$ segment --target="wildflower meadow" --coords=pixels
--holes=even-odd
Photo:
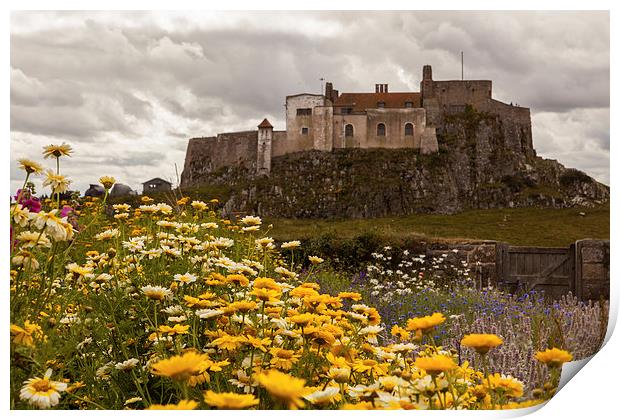
[[[475,281],[475,268],[450,256],[432,257],[384,248],[373,255],[374,262],[358,274],[333,269],[327,255],[304,256],[301,241],[275,242],[261,218],[250,214],[233,220],[221,217],[217,198],[204,202],[178,193],[160,201],[144,195],[130,203],[109,203],[109,193],[116,180],[109,176],[99,178],[106,194],[98,198],[67,197],[70,180],[61,174],[64,165],[69,165],[73,149],[65,144],[44,147],[44,156],[51,170],[28,158],[19,161],[25,179],[10,208],[11,230],[10,315],[11,409],[511,409],[541,404],[555,394],[563,363],[592,355],[602,343],[607,322],[607,302],[581,302],[570,296],[554,302],[539,294],[513,295]],[[41,175],[50,198],[37,198],[29,181]]]

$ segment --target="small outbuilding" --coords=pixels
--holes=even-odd
[[[161,178],[157,177],[143,183],[143,194],[154,193],[168,192],[172,190],[172,184]]]
[[[103,197],[105,194],[105,190],[102,185],[96,184],[90,184],[89,188],[85,191],[84,196],[87,197]]]
[[[120,183],[115,183],[110,192],[110,197],[136,196],[137,192],[133,190],[127,185]]]

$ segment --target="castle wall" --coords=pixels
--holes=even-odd
[[[314,108],[312,117],[313,139],[313,148],[316,150],[327,151],[331,151],[333,147],[333,106],[320,106]]]
[[[367,109],[367,116],[366,127],[367,134],[365,142],[362,142],[359,147],[366,148],[420,148],[421,136],[426,124],[425,117],[425,110],[422,108],[398,109],[378,109]],[[414,136],[405,136],[405,123],[412,123],[414,126]],[[381,123],[385,124],[386,128],[386,136],[377,136],[377,126]]]
[[[219,168],[233,165],[240,166],[252,169],[256,167],[257,157],[257,130],[240,132],[218,134],[217,137],[195,138],[189,140],[186,155],[182,177],[182,184],[187,185],[191,184],[193,178],[216,171]]]
[[[349,148],[362,147],[361,145],[367,143],[367,119],[366,114],[338,114],[333,116],[333,148]],[[353,125],[353,137],[345,137],[345,126],[349,124]]]
[[[468,104],[472,105],[478,109],[487,106],[488,100],[492,99],[492,82],[485,80],[466,80],[462,81],[458,80],[456,81],[433,81],[433,94],[437,99],[441,108],[446,107],[463,105]]]
[[[315,116],[315,107],[323,107],[325,104],[325,99],[323,95],[307,94],[301,94],[286,97],[286,126],[288,141],[292,144],[304,144],[308,139],[314,143],[315,124],[321,124],[322,116]],[[310,109],[309,115],[298,115],[297,109]],[[302,133],[302,128],[307,128],[307,134]]]
[[[274,131],[272,142],[272,157],[285,155],[285,154],[297,152],[297,151],[312,150],[314,146],[312,136],[308,136],[293,138],[291,139],[286,131]]]
[[[535,157],[535,152],[533,145],[530,110],[531,109],[522,107],[512,106],[496,100],[489,100],[486,112],[498,115],[502,122],[503,133],[507,143],[505,146],[512,150],[519,151],[530,157]]]

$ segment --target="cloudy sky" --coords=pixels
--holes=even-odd
[[[41,161],[42,146],[64,142],[73,145],[74,157],[61,163],[62,171],[73,180],[72,188],[83,191],[105,173],[141,191],[141,182],[157,176],[176,182],[175,163],[181,173],[188,138],[213,135],[217,132],[252,129],[266,116],[277,129],[284,129],[284,97],[290,94],[321,91],[320,77],[332,82],[339,91],[373,91],[375,83],[389,83],[391,91],[419,91],[422,65],[431,63],[435,80],[460,79],[460,50],[465,51],[465,78],[493,80],[494,98],[531,107],[535,149],[541,155],[580,169],[604,183],[609,184],[609,14],[603,12],[202,12],[180,13],[158,12],[16,12],[11,14],[11,186],[14,191],[24,179],[14,160],[25,157]]]

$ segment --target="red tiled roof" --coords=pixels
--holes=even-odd
[[[334,106],[339,107],[352,107],[354,112],[362,112],[369,108],[377,108],[377,102],[385,102],[385,108],[405,108],[405,102],[412,102],[415,109],[421,107],[421,96],[419,92],[388,92],[386,93],[342,93],[335,102]]]
[[[269,121],[268,121],[266,117],[258,126],[258,128],[273,128],[273,127]]]

